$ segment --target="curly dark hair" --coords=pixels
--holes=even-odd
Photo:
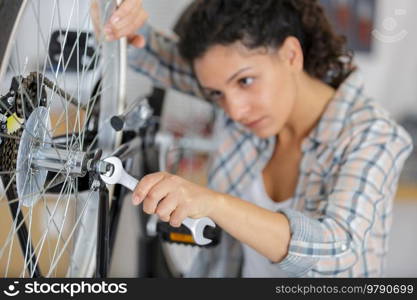
[[[333,30],[326,16],[322,7],[317,0],[195,0],[186,10],[177,24],[175,30],[179,36],[179,51],[183,58],[191,63],[202,56],[212,45],[229,45],[239,40],[249,49],[254,49],[260,47],[278,49],[289,35],[295,37],[300,41],[304,56],[304,70],[311,76],[329,84],[336,88],[341,84],[354,68],[352,61],[352,53],[346,49],[346,38],[336,34]]]

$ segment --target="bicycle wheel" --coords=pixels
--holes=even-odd
[[[26,0],[0,1],[0,38],[1,42],[0,99],[0,272],[3,277],[45,276],[50,277],[91,277],[95,270],[95,255],[97,236],[98,193],[89,190],[89,174],[85,164],[87,159],[95,149],[102,149],[105,154],[113,151],[121,141],[121,136],[110,128],[110,116],[123,113],[125,84],[125,41],[105,42],[101,29],[119,2],[115,0]]]

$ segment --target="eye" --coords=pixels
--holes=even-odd
[[[208,92],[208,96],[207,94],[209,100],[215,102],[219,102],[221,100],[222,94],[220,91],[212,91]]]
[[[255,80],[254,77],[244,77],[246,78],[239,79],[239,83],[240,85],[246,87],[244,86],[249,86],[253,84],[254,80]]]

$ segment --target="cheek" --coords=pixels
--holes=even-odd
[[[271,85],[271,89],[268,98],[268,110],[267,112],[273,121],[274,127],[278,130],[287,122],[291,114],[295,103],[296,91],[294,83],[290,80],[283,80]]]
[[[294,86],[290,80],[279,78],[279,80],[271,81],[265,86],[261,92],[264,104],[270,113],[274,115],[282,115],[291,110],[294,102],[295,96],[295,91]]]
[[[274,115],[272,116],[277,124],[281,127],[286,124],[289,119],[294,106],[294,103],[293,98],[288,96],[288,97],[277,99],[275,106],[273,110],[274,111]]]

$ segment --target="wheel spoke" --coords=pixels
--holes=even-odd
[[[0,167],[1,184],[0,207],[11,206],[21,217],[13,217],[0,240],[0,270],[6,276],[34,277],[38,268],[48,277],[65,275],[90,276],[92,271],[86,267],[94,256],[96,228],[92,228],[97,217],[97,192],[81,192],[89,178],[78,178],[68,173],[71,168],[63,167],[39,181],[37,175],[32,175],[32,170],[44,172],[41,165],[32,165],[30,160],[39,147],[44,147],[57,154],[57,160],[65,163],[74,152],[90,152],[102,138],[98,136],[111,117],[101,115],[103,106],[111,114],[110,104],[120,101],[115,93],[120,83],[115,83],[120,73],[113,71],[120,66],[119,48],[113,48],[108,52],[104,51],[104,35],[95,38],[91,33],[93,26],[87,1],[83,0],[23,0],[24,10],[16,20],[16,29],[8,43],[11,54],[5,67],[5,78],[1,78],[0,95],[6,95],[12,88],[17,93],[15,106],[5,106],[0,101],[0,111],[8,117],[18,113],[19,130],[12,133],[0,131],[0,139],[17,148],[19,155],[19,164],[14,165],[18,155],[15,150],[4,153],[11,156],[5,168]],[[100,0],[101,16],[107,17],[116,0]],[[33,43],[29,46],[22,36],[23,32],[34,33]],[[14,241],[22,229],[27,232],[27,242]],[[45,115],[31,115],[45,110],[51,119],[51,124],[44,122]],[[28,156],[22,157],[21,143],[28,147]],[[112,80],[100,80],[104,73],[111,74]],[[103,103],[102,98],[111,98],[113,103]],[[28,121],[29,117],[38,124],[32,127]],[[59,41],[55,41],[55,32],[59,32]],[[18,256],[19,244],[24,255]],[[38,109],[38,105],[44,105],[46,109]],[[34,156],[38,160],[43,160],[42,156]]]

